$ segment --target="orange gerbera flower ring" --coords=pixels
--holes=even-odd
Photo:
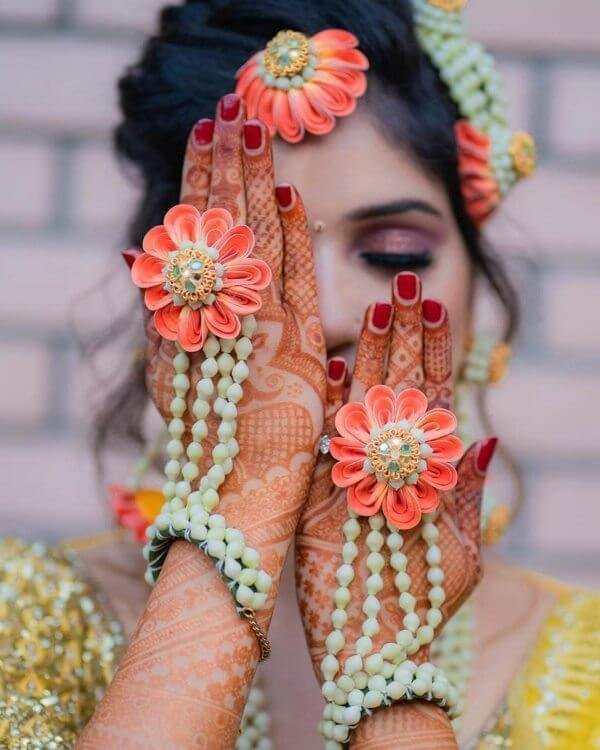
[[[458,460],[463,452],[462,442],[453,434],[458,422],[452,412],[439,408],[428,410],[426,397],[420,390],[409,388],[396,395],[389,386],[379,385],[368,390],[364,403],[351,403],[342,407],[336,417],[336,427],[340,436],[332,438],[329,450],[337,462],[331,471],[334,484],[347,489],[347,501],[350,509],[360,516],[372,516],[381,510],[389,522],[398,529],[411,529],[420,522],[422,514],[434,511],[439,505],[439,492],[453,489],[457,481],[457,471],[450,463]]]
[[[264,261],[250,257],[254,247],[254,236],[251,229],[244,225],[234,226],[232,216],[226,209],[218,208],[209,209],[202,214],[193,206],[182,204],[170,209],[165,216],[164,223],[149,230],[143,240],[143,253],[137,257],[132,267],[132,279],[137,286],[146,290],[144,297],[147,308],[154,312],[154,323],[159,333],[168,340],[178,341],[182,348],[192,353],[202,348],[209,332],[220,338],[233,339],[239,335],[241,327],[240,316],[252,315],[260,309],[262,302],[259,292],[267,287],[271,280],[271,271]]]
[[[367,82],[365,72],[369,66],[366,56],[357,49],[358,39],[351,33],[338,29],[329,29],[310,37],[298,31],[287,30],[279,32],[267,45],[265,49],[258,52],[238,71],[236,93],[245,101],[248,118],[260,118],[269,128],[272,134],[279,133],[282,138],[293,143],[301,141],[306,132],[317,135],[327,134],[335,127],[335,118],[350,115],[355,109],[357,99],[365,93]]]

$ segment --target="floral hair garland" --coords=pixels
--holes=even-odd
[[[494,211],[505,194],[522,178],[534,174],[536,163],[535,142],[529,133],[509,131],[500,81],[491,56],[477,43],[468,38],[462,12],[467,0],[412,0],[416,33],[421,46],[438,70],[461,114],[455,127],[462,192],[468,214],[480,226]],[[323,135],[333,131],[337,118],[347,116],[355,110],[357,99],[366,92],[369,61],[358,48],[358,40],[352,33],[339,29],[328,29],[310,37],[298,31],[282,30],[260,51],[254,54],[237,72],[236,93],[245,100],[248,117],[261,119],[272,131],[291,143],[300,142],[306,134]]]

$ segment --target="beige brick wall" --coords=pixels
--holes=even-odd
[[[81,415],[85,410],[72,327],[98,322],[101,300],[82,296],[97,276],[108,270],[123,274],[116,251],[136,192],[121,175],[111,155],[109,134],[117,116],[114,80],[127,62],[134,59],[144,32],[152,27],[157,0],[2,0],[0,10],[0,456],[2,462],[0,532],[52,538],[97,529],[110,523],[82,438]],[[540,144],[541,166],[538,177],[518,189],[491,226],[491,237],[509,258],[519,278],[525,310],[524,326],[512,377],[493,394],[492,407],[501,435],[522,458],[529,492],[523,516],[504,545],[504,553],[521,562],[573,580],[600,583],[599,557],[600,411],[597,396],[600,360],[600,33],[599,0],[469,0],[473,32],[492,47],[504,73],[514,125],[534,130]]]

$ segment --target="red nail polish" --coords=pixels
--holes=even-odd
[[[291,206],[293,200],[293,196],[292,187],[287,184],[278,185],[275,189],[276,197],[279,204],[281,208],[287,208]]]
[[[425,321],[431,324],[436,324],[441,322],[445,314],[445,308],[438,300],[428,299],[423,301],[422,305],[423,317]]]
[[[328,366],[328,375],[330,380],[334,381],[338,381],[342,379],[345,375],[346,368],[346,364],[344,360],[340,359],[331,359]]]
[[[196,144],[200,146],[208,145],[212,142],[214,130],[214,121],[210,119],[202,119],[194,126],[193,133]]]
[[[372,314],[372,323],[375,328],[382,330],[386,330],[390,322],[392,313],[392,306],[388,303],[375,303]]]
[[[227,94],[220,100],[220,115],[223,121],[232,122],[237,118],[239,113],[241,100],[236,94]]]
[[[476,464],[477,468],[481,473],[485,473],[492,459],[497,445],[498,438],[492,437],[482,441],[476,460]]]
[[[253,122],[247,122],[244,127],[244,142],[247,149],[253,150],[261,148],[263,144],[263,132],[262,127],[259,123]]]
[[[141,249],[135,248],[131,248],[124,251],[121,254],[123,258],[129,269],[131,269],[137,257],[139,257],[142,253]]]
[[[412,301],[417,297],[418,283],[418,278],[414,273],[408,272],[398,273],[396,279],[396,283],[398,295],[405,301]]]

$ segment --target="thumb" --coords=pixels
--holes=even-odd
[[[458,467],[458,480],[455,492],[455,504],[456,522],[464,537],[467,552],[472,562],[475,580],[478,581],[481,575],[480,547],[481,543],[481,532],[480,528],[481,518],[482,495],[488,467],[494,454],[498,441],[497,437],[489,437],[471,446],[463,457]]]

